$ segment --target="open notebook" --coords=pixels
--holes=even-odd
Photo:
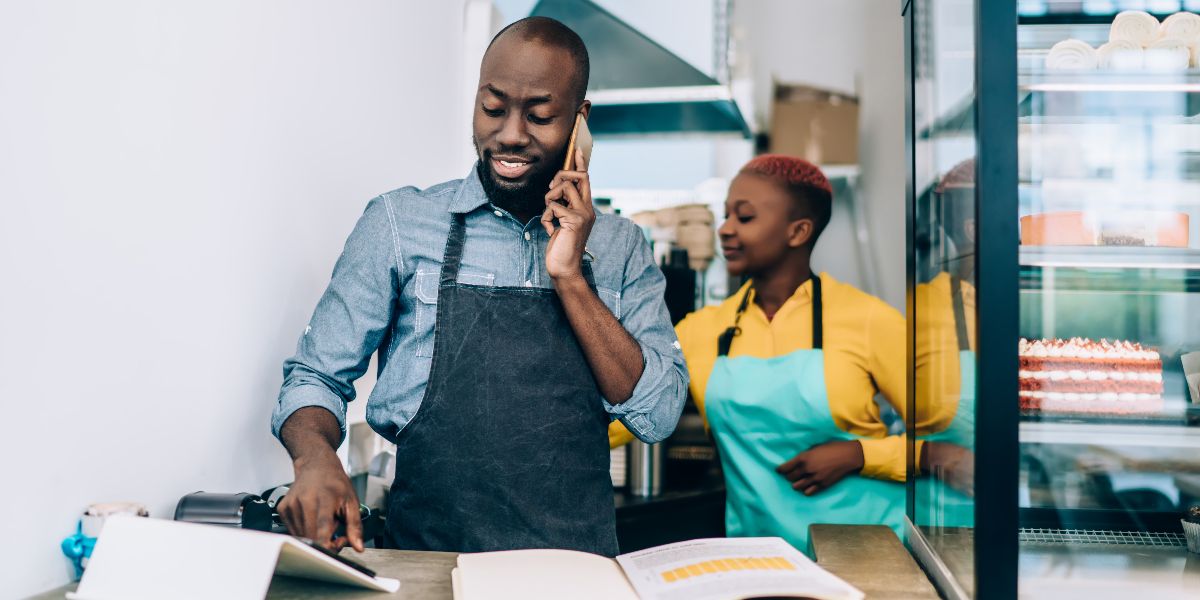
[[[859,600],[864,597],[860,591],[822,569],[779,537],[762,538],[727,538],[684,541],[618,556],[615,560],[587,553],[561,550],[523,550],[459,555],[452,577],[455,600],[522,600],[570,598],[574,600],[729,600],[760,597],[791,597],[824,600]]]
[[[147,518],[117,516],[107,520],[76,592],[67,595],[72,600],[212,599],[237,600],[262,600],[275,573],[342,584],[384,592],[395,592],[401,586],[398,580],[367,575],[290,536],[225,527]]]

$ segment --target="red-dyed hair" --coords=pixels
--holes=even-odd
[[[740,172],[757,175],[771,180],[786,190],[814,219],[814,234],[811,239],[813,243],[828,224],[832,211],[832,186],[820,168],[808,161],[798,157],[778,154],[765,154],[756,157],[743,166]]]

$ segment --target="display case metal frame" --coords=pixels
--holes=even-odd
[[[974,23],[961,25],[974,28],[975,64],[974,130],[976,135],[976,181],[977,369],[973,562],[975,599],[984,600],[1016,598],[1018,589],[1018,533],[1019,407],[1016,401],[1018,376],[1018,193],[1017,146],[1018,110],[1017,62],[1017,0],[974,0]],[[914,12],[930,4],[929,0],[913,0],[903,5],[906,91],[907,229],[908,398],[909,432],[914,432],[914,376],[915,334],[914,307],[917,272],[914,231],[917,199],[915,152],[915,93],[914,66],[916,48]],[[961,582],[945,581],[950,576],[918,527],[910,525],[914,518],[914,477],[908,477],[909,545],[947,597],[963,596]],[[908,472],[915,473],[915,436],[909,435]]]

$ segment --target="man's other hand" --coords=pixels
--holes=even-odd
[[[282,519],[291,534],[312,539],[318,544],[335,552],[349,545],[359,552],[363,552],[362,525],[359,510],[359,503],[353,487],[336,454],[329,453],[321,458],[297,460],[295,464],[296,478],[288,493],[280,502],[277,508]],[[332,538],[339,522],[345,523],[345,536]]]

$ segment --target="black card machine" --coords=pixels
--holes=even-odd
[[[272,509],[262,497],[248,493],[213,493],[200,491],[188,494],[182,497],[176,506],[174,520],[224,526],[263,531],[271,531],[273,520]]]

